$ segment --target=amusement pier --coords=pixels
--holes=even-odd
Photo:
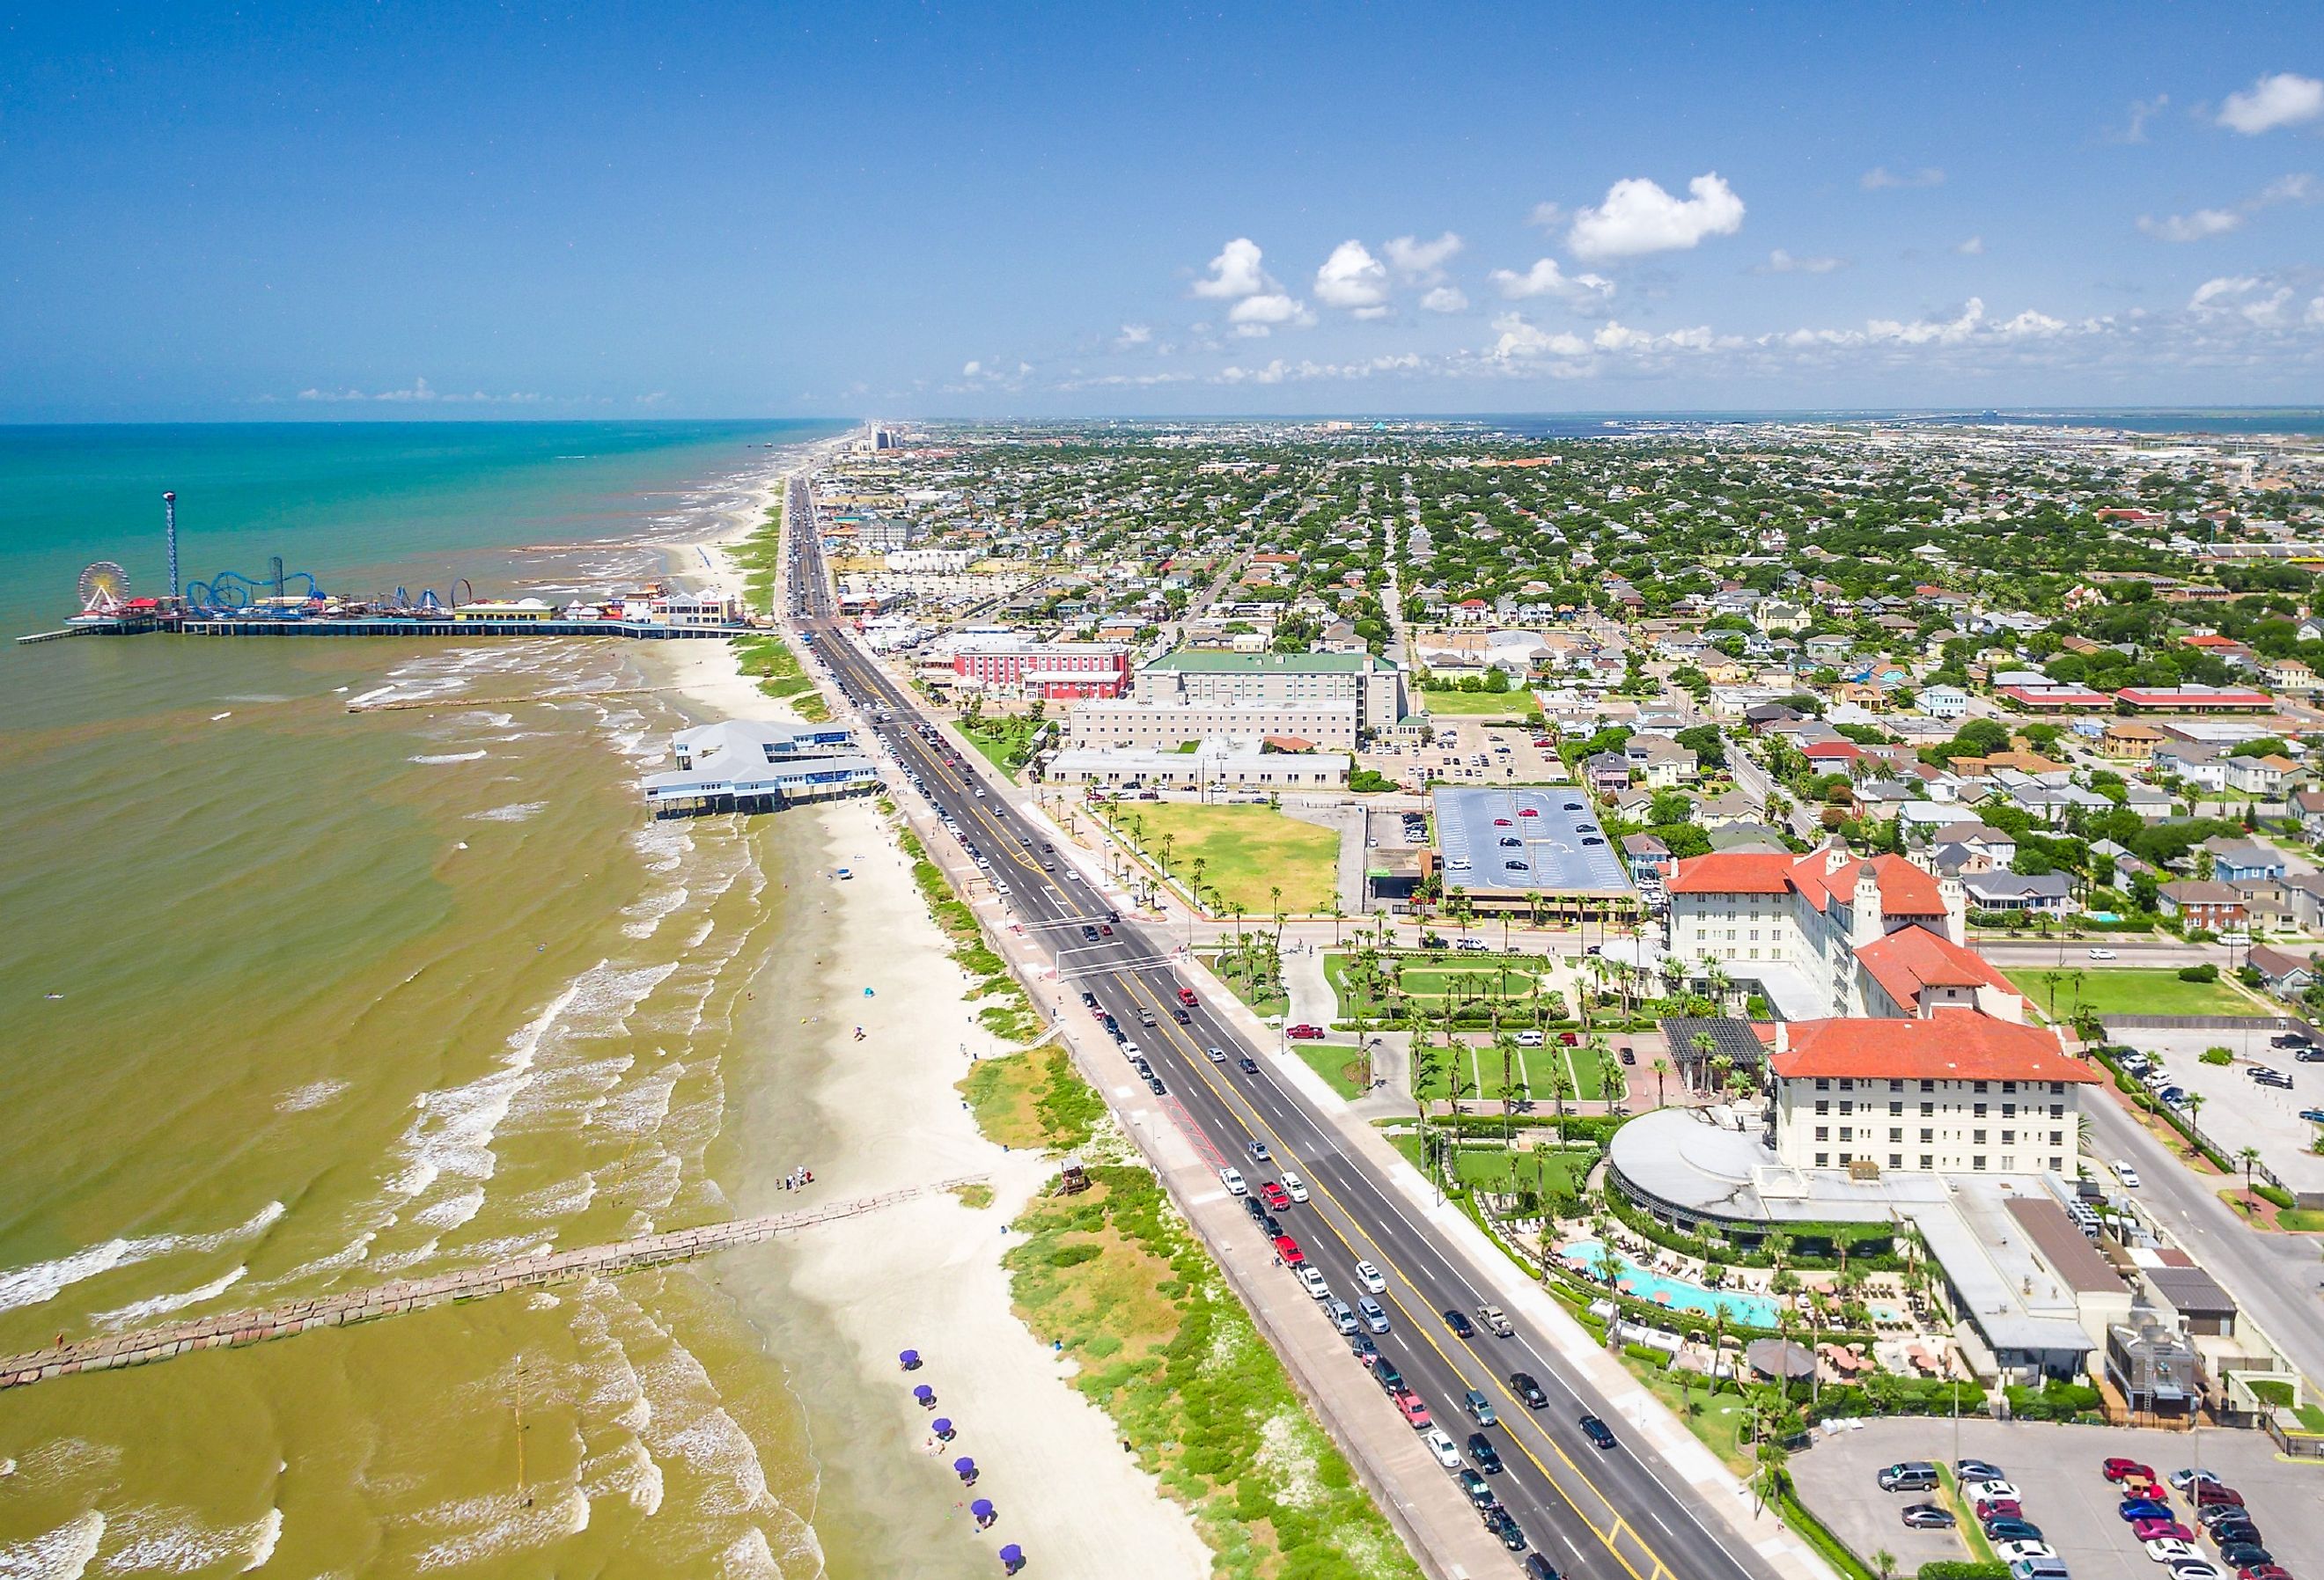
[[[207,636],[618,636],[640,639],[725,638],[752,631],[739,603],[711,593],[694,593],[657,583],[599,601],[573,600],[559,607],[537,598],[478,599],[465,577],[454,582],[446,596],[429,587],[414,595],[401,586],[386,596],[354,599],[327,593],[310,572],[288,570],[278,555],[260,577],[230,571],[181,583],[175,492],[162,494],[169,586],[162,596],[133,596],[126,570],[114,560],[98,560],[83,568],[78,582],[79,610],[57,628],[16,637],[21,645],[84,635],[130,635],[159,633]]]

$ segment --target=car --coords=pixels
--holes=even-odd
[[[1328,1284],[1321,1270],[1312,1266],[1302,1266],[1297,1270],[1297,1278],[1311,1298],[1318,1301],[1323,1301],[1332,1298]]]
[[[1627,1045],[1618,1049],[1618,1058],[1620,1063],[1626,1067],[1637,1065],[1637,1057],[1633,1049]]]
[[[1358,1334],[1359,1325],[1356,1312],[1343,1301],[1335,1297],[1326,1302],[1326,1312],[1342,1336],[1353,1336]]]
[[[1505,1467],[1497,1446],[1485,1433],[1479,1431],[1468,1435],[1465,1446],[1470,1458],[1479,1470],[1489,1476],[1501,1474]]]
[[[1506,1314],[1496,1304],[1483,1303],[1476,1307],[1476,1320],[1487,1330],[1499,1336],[1508,1337],[1513,1335],[1513,1326]]]
[[[2113,960],[2118,957],[2116,950],[2109,948],[2095,947],[2087,950],[2087,957],[2092,960],[2098,961]]]
[[[2225,1523],[2248,1520],[2251,1517],[2242,1506],[2223,1502],[2197,1505],[2193,1516],[2198,1523],[2207,1528]]]
[[[1456,1309],[1449,1308],[1441,1313],[1444,1322],[1456,1337],[1466,1339],[1473,1336],[1474,1329],[1467,1317]]]
[[[1377,1345],[1369,1335],[1359,1334],[1350,1337],[1351,1349],[1361,1363],[1369,1369],[1378,1363],[1380,1354]]]
[[[2298,1062],[2324,1062],[2324,1048],[2311,1046],[2296,1050],[2294,1057]]]
[[[2005,1563],[2055,1557],[2055,1550],[2043,1542],[2012,1541],[1992,1543],[1995,1557]]]
[[[1368,1291],[1376,1294],[1385,1292],[1385,1280],[1379,1270],[1369,1261],[1358,1261],[1355,1270],[1359,1283]]]
[[[2197,1559],[2173,1562],[2167,1566],[2173,1580],[2229,1580],[2228,1574],[2207,1561]]]
[[[1256,1198],[1246,1195],[1240,1199],[1247,1213],[1255,1222],[1263,1223],[1268,1220],[1269,1215],[1267,1214],[1263,1204]]]
[[[1146,1084],[1150,1092],[1157,1096],[1167,1095],[1167,1090],[1164,1083],[1158,1076],[1148,1076],[1146,1080]]]
[[[1528,807],[1520,808],[1518,816],[1522,818],[1538,818],[1540,814],[1537,808]]]
[[[1197,996],[1191,988],[1180,987],[1176,993],[1180,1004],[1189,1008],[1196,1007],[1198,1003]]]
[[[1499,817],[1493,819],[1494,827],[1510,827],[1514,826],[1511,818],[1504,817]]]
[[[2135,1523],[2141,1520],[2172,1518],[2172,1512],[2167,1503],[2156,1500],[2139,1499],[2125,1501],[2118,1508],[2118,1515],[2127,1523]]]
[[[2224,1552],[2234,1546],[2263,1546],[2263,1539],[2257,1528],[2246,1520],[2221,1523],[2208,1529],[2207,1533],[2215,1545]]]
[[[1517,1033],[1516,1041],[1519,1048],[1535,1049],[1543,1047],[1545,1043],[1545,1035],[1541,1030],[1529,1029]]]
[[[1308,1023],[1300,1023],[1285,1027],[1285,1035],[1293,1040],[1314,1040],[1323,1039],[1325,1035],[1324,1028]]]
[[[2231,1544],[2221,1548],[2219,1554],[2221,1560],[2236,1566],[2239,1573],[2273,1565],[2273,1556],[2267,1549],[2255,1544]]]
[[[1262,1182],[1259,1188],[1259,1194],[1271,1212],[1286,1212],[1292,1204],[1290,1197],[1277,1182],[1270,1180]]]
[[[2043,1541],[2043,1533],[2039,1528],[2021,1519],[2014,1519],[1991,1522],[1984,1527],[1987,1540],[1992,1542],[2009,1541]]]
[[[2292,1573],[2272,1560],[2265,1563],[2249,1566],[2238,1571],[2236,1580],[2293,1580]]]
[[[1405,1385],[1399,1370],[1383,1355],[1378,1360],[1373,1368],[1374,1380],[1391,1396],[1405,1391]]]
[[[1963,1483],[1983,1481],[2003,1481],[2006,1479],[2006,1473],[1994,1463],[1978,1458],[1971,1457],[1958,1459],[1953,1465],[1956,1479]]]
[[[1464,1495],[1479,1509],[1499,1501],[1486,1479],[1473,1469],[1462,1464],[1455,1472],[1453,1478]]]
[[[1506,1549],[1512,1551],[1524,1551],[1527,1545],[1527,1540],[1514,1518],[1505,1509],[1496,1506],[1484,1511],[1483,1517],[1485,1525],[1502,1543]]]
[[[1433,1426],[1433,1418],[1425,1404],[1416,1392],[1405,1388],[1394,1396],[1394,1402],[1406,1422],[1416,1430],[1425,1430]]]
[[[2132,1526],[2133,1538],[2141,1542],[2166,1539],[2192,1542],[2195,1534],[2174,1519],[2153,1519],[2136,1521]]]
[[[1563,1047],[1579,1047],[1579,1032],[1568,1030],[1558,1032],[1557,1041]]]
[[[1421,1434],[1421,1441],[1441,1465],[1449,1470],[1462,1469],[1462,1459],[1458,1446],[1452,1438],[1439,1428],[1432,1427]]]
[[[1359,1299],[1358,1309],[1368,1327],[1373,1334],[1387,1334],[1390,1329],[1390,1322],[1384,1309],[1377,1300],[1366,1296]]]
[[[1254,1140],[1248,1143],[1247,1150],[1249,1154],[1254,1160],[1262,1161],[1271,1160],[1271,1153],[1268,1146],[1264,1141]]]
[[[1964,1482],[1960,1488],[1961,1494],[1973,1504],[1978,1501],[1997,1500],[2017,1500],[2022,1496],[2016,1486],[2006,1480],[1990,1478]]]
[[[2199,1511],[2205,1506],[2216,1504],[2226,1504],[2240,1509],[2245,1507],[2245,1501],[2239,1492],[2223,1484],[2209,1481],[2197,1483],[2191,1490],[2190,1495]]]
[[[1463,1409],[1481,1428],[1490,1428],[1498,1424],[1497,1414],[1489,1398],[1482,1391],[1471,1388],[1464,1392]]]
[[[2216,1485],[2225,1485],[2215,1473],[2196,1468],[2182,1467],[2169,1474],[2164,1479],[2171,1489],[2186,1493],[2200,1482]]]
[[[1084,990],[1081,994],[1081,1002],[1085,1008],[1095,1008],[1098,1003],[1095,993]]]
[[[1300,1267],[1305,1260],[1304,1252],[1296,1239],[1286,1234],[1274,1236],[1273,1243],[1277,1255],[1285,1266],[1295,1269]]]
[[[2314,1123],[2324,1124],[2324,1108],[2310,1108],[2300,1111],[2298,1116],[2301,1120]]]
[[[1610,1449],[1617,1445],[1617,1437],[1609,1427],[1594,1414],[1585,1414],[1580,1418],[1578,1425],[1584,1437],[1596,1447],[1602,1451]]]
[[[1246,1076],[1254,1076],[1259,1073],[1259,1067],[1255,1058],[1249,1056],[1241,1056],[1236,1061],[1238,1069]]]
[[[1951,1512],[1932,1503],[1907,1505],[1901,1512],[1902,1522],[1909,1529],[1953,1529],[1958,1521]]]
[[[1141,1025],[1150,1028],[1157,1026],[1157,1020],[1152,1010],[1141,1008],[1138,1012],[1138,1018]]]
[[[1187,1011],[1182,1008],[1176,1008],[1172,1011],[1174,1021],[1178,1024],[1185,1025],[1191,1025],[1191,1015]]]
[[[1292,1202],[1304,1204],[1310,1200],[1310,1194],[1305,1180],[1296,1173],[1286,1170],[1281,1175],[1281,1185]]]
[[[1530,1373],[1521,1371],[1509,1373],[1508,1379],[1508,1384],[1520,1400],[1531,1409],[1540,1409],[1547,1407],[1548,1399],[1537,1381]]]
[[[1228,1165],[1218,1171],[1222,1183],[1231,1195],[1237,1197],[1247,1197],[1248,1186],[1240,1171]]]
[[[2118,1483],[2133,1476],[2151,1482],[2155,1479],[2152,1467],[2135,1460],[2125,1457],[2109,1457],[2102,1462],[2101,1470],[2107,1481]],[[2116,1166],[2119,1169],[2123,1165],[2117,1162]]]
[[[1994,1499],[1978,1501],[1972,1505],[1971,1513],[1982,1523],[1988,1523],[1996,1520],[2022,1518],[2024,1512],[2021,1501],[2014,1499]]]
[[[2112,1166],[2118,1181],[2125,1188],[2138,1189],[2142,1185],[2142,1180],[2136,1169],[2126,1160],[2116,1160]],[[2153,1480],[2151,1472],[2146,1479]]]

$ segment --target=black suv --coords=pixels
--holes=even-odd
[[[1614,1433],[1601,1419],[1593,1415],[1585,1415],[1580,1418],[1579,1425],[1582,1431],[1593,1446],[1602,1451],[1615,1447],[1617,1439]]]
[[[1471,1433],[1466,1441],[1467,1450],[1478,1469],[1489,1475],[1500,1474],[1505,1467],[1495,1444],[1482,1432]]]

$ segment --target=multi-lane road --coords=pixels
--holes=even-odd
[[[1457,1335],[1443,1313],[1474,1314],[1495,1292],[1464,1252],[1414,1216],[1402,1193],[1373,1161],[1344,1147],[1334,1127],[1289,1083],[1280,1083],[1230,1019],[1198,1003],[1183,1023],[1169,939],[1118,916],[1066,854],[1050,849],[1055,832],[1028,818],[967,765],[973,750],[949,743],[835,617],[805,483],[798,480],[786,513],[788,614],[903,773],[989,866],[1011,922],[1056,962],[1062,1015],[1096,1018],[1080,996],[1091,993],[1141,1050],[1166,1090],[1158,1100],[1214,1167],[1238,1167],[1255,1187],[1289,1169],[1305,1178],[1312,1198],[1277,1215],[1333,1290],[1352,1305],[1365,1291],[1355,1265],[1364,1260],[1379,1270],[1391,1331],[1374,1341],[1457,1443],[1476,1428],[1462,1408],[1468,1390],[1483,1391],[1500,1419],[1491,1435],[1508,1468],[1489,1482],[1531,1545],[1563,1575],[1591,1579],[1772,1580],[1775,1571],[1647,1446],[1625,1438],[1609,1450],[1592,1446],[1578,1425],[1585,1414],[1624,1424],[1589,1382],[1560,1363],[1554,1345],[1520,1316],[1509,1335]],[[1537,1380],[1547,1403],[1529,1409],[1509,1378],[1522,1372]],[[1125,1057],[1118,1086],[1143,1089]],[[1381,1420],[1396,1419],[1384,1395]]]

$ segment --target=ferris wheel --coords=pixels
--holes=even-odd
[[[100,560],[89,564],[78,574],[78,589],[83,614],[108,614],[117,612],[127,597],[129,584],[127,573],[120,564],[108,560]]]

